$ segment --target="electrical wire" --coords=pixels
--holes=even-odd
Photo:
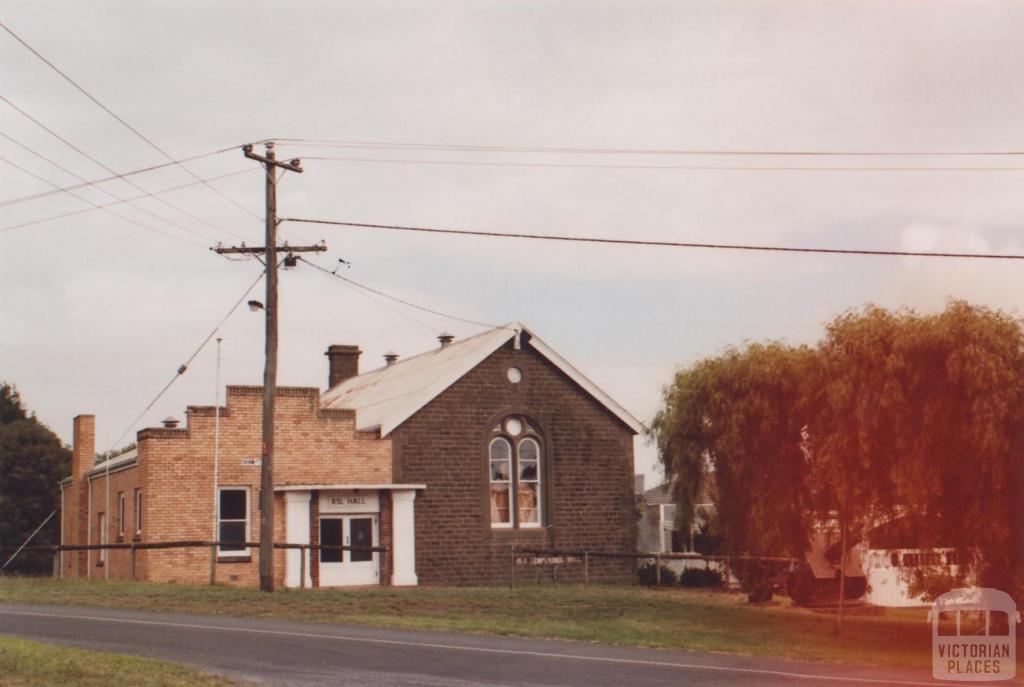
[[[1,94],[0,99],[10,107],[76,152],[111,174],[117,174],[117,172],[77,146],[73,143],[12,102]],[[157,198],[158,202],[202,224],[219,231],[242,238],[241,236],[229,230],[205,220],[161,198]],[[136,183],[131,179],[123,178],[123,181],[139,191],[146,193],[146,189]]]
[[[67,74],[40,53],[14,32],[4,23],[0,21],[0,27],[24,47],[105,112],[168,160],[198,181],[201,179],[182,163],[177,161],[153,141],[144,135],[90,93]],[[216,194],[257,219],[262,219],[250,210],[211,185],[203,184]]]
[[[700,171],[836,172],[1024,172],[1024,167],[994,166],[822,166],[770,165],[651,165],[629,164],[511,162],[446,160],[430,159],[338,157],[328,156],[303,156],[304,161],[324,161],[454,166],[586,169],[665,170]]]
[[[98,209],[103,209],[123,203],[198,185],[198,181],[184,184],[125,199],[68,212],[3,227],[0,227],[0,233],[15,229],[26,227],[89,212]],[[257,171],[254,169],[247,169],[213,177],[208,177],[206,181],[214,181]],[[0,161],[18,167],[14,164],[1,157]],[[69,189],[59,189],[69,193]]]
[[[291,218],[282,218],[280,222],[293,222],[348,227],[461,236],[570,242],[611,245],[674,248],[686,248],[812,254],[941,258],[1015,260],[1024,260],[1024,254],[999,254],[887,250],[871,249],[847,249],[766,245],[663,241],[631,239],[613,239],[609,238],[527,233],[508,233],[474,230],[448,229],[311,219]]]
[[[496,325],[464,318],[438,311],[386,293],[331,271],[299,255],[298,259],[320,271],[353,286],[393,301],[431,314],[462,323],[485,327],[491,329],[500,328],[500,325]]]
[[[163,231],[143,222],[137,220],[100,205],[71,191],[66,192],[76,199],[94,206],[88,209],[100,209],[107,213],[147,230],[177,241],[198,246],[204,248],[204,244]],[[44,178],[0,156],[0,161],[7,164],[24,173],[50,185],[56,186]],[[34,221],[2,228],[0,231],[7,231],[39,222]],[[57,217],[52,217],[42,221],[48,221]],[[68,214],[78,214],[77,212]]]
[[[1024,150],[946,150],[924,151],[900,150],[746,149],[684,148],[677,149],[649,148],[604,148],[492,145],[465,145],[430,143],[363,141],[328,139],[274,138],[276,142],[299,146],[413,150],[435,150],[465,152],[535,153],[551,154],[716,156],[799,157],[941,157],[1024,156]]]
[[[215,238],[196,231],[182,224],[166,218],[145,208],[137,203],[128,200],[104,187],[91,185],[104,194],[121,202],[127,202],[133,208],[157,220],[207,240],[216,240]],[[85,183],[85,178],[70,169],[4,133],[0,131],[0,136],[8,140],[33,155],[65,173]],[[60,188],[57,184],[48,181],[32,173],[33,178],[42,180],[54,188]],[[68,192],[68,194],[84,202],[89,202],[75,192]],[[155,197],[155,194],[146,193],[143,197]]]
[[[250,285],[215,327],[202,341],[185,363],[179,366],[175,374],[138,416],[128,426],[109,447],[108,452],[118,445],[121,441],[142,418],[159,400],[176,381],[187,371],[188,367],[212,338],[245,300],[256,285],[262,280],[266,273],[265,268]]]
[[[201,159],[226,152],[237,150],[241,146],[233,146],[196,155],[173,162],[163,163],[105,177],[86,181],[82,183],[60,188],[53,190],[10,199],[0,202],[0,207],[4,207],[39,199],[66,191],[78,189],[153,171],[172,166],[178,162],[192,161]],[[210,181],[218,177],[206,179]]]

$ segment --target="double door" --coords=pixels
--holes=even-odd
[[[366,585],[379,583],[379,553],[367,550],[319,549],[319,574],[320,586]],[[322,515],[320,519],[320,545],[329,546],[374,547],[379,546],[378,515]]]

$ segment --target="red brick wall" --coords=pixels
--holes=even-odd
[[[485,584],[507,581],[511,545],[635,552],[636,532],[633,486],[633,436],[630,429],[528,345],[516,352],[510,343],[491,356],[393,432],[397,482],[427,484],[415,501],[417,573],[422,584]],[[529,530],[493,530],[489,520],[487,443],[493,426],[508,413],[528,416],[544,434],[545,528]],[[590,574],[595,581],[632,578],[633,562],[592,558]],[[520,384],[508,382],[505,371],[513,365],[524,373]],[[559,578],[568,579],[583,572],[568,565]]]
[[[126,515],[129,522],[134,522],[134,487],[143,488],[143,541],[210,540],[214,535],[214,484],[213,480],[215,411],[213,407],[190,407],[185,429],[150,428],[138,432],[138,467],[111,475],[111,517],[107,518],[111,544],[117,540],[117,492],[124,491],[129,499]],[[276,485],[331,483],[388,483],[392,481],[391,441],[371,432],[357,432],[352,411],[320,410],[317,388],[278,388],[276,411],[274,479]],[[261,467],[242,463],[261,456],[262,387],[228,387],[227,406],[221,410],[221,433],[218,487],[249,487],[250,541],[259,541],[260,530],[259,492]],[[209,578],[210,550],[205,548],[148,550],[137,554],[136,579],[206,584]],[[65,488],[65,543],[86,543],[88,535],[87,494],[80,478]],[[254,551],[248,560],[222,558],[217,565],[217,582],[253,585],[258,584],[258,552]],[[92,480],[93,543],[100,543],[96,530],[97,514],[106,510],[106,484],[101,476]],[[128,551],[108,552],[110,578],[128,577]],[[76,422],[76,429],[83,437],[81,453],[95,454],[91,416],[83,416],[90,421]],[[275,494],[275,541],[285,541],[283,495]],[[65,575],[86,574],[85,555],[76,558],[65,553]],[[279,549],[274,556],[275,584],[282,585],[284,578],[284,551]],[[92,557],[92,577],[97,577],[95,552]]]

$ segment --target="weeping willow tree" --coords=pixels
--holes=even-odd
[[[746,345],[680,370],[663,393],[663,407],[654,420],[651,431],[685,525],[699,494],[713,480],[725,550],[732,555],[800,555],[811,533],[823,520],[834,519],[851,546],[874,524],[899,517],[906,539],[941,543],[960,551],[961,578],[1008,591],[1021,600],[1024,593],[1024,333],[1019,320],[997,311],[953,300],[942,313],[928,315],[870,307],[841,314],[828,325],[826,336],[814,349],[774,343]]]
[[[811,349],[793,348],[777,343],[747,345],[677,372],[673,384],[664,389],[664,406],[652,423],[652,431],[666,475],[671,478],[682,526],[688,529],[698,496],[713,487],[725,552],[731,555],[800,555],[808,543],[801,430],[803,423],[798,412],[805,382],[816,360]]]

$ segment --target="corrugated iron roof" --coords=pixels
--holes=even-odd
[[[512,322],[466,339],[460,340],[424,353],[404,359],[346,380],[321,395],[321,404],[323,408],[355,410],[357,428],[361,430],[379,430],[384,437],[510,340],[523,340],[578,384],[636,433],[643,431],[643,424],[623,408],[560,355],[519,322]],[[521,337],[524,332],[530,336]]]

